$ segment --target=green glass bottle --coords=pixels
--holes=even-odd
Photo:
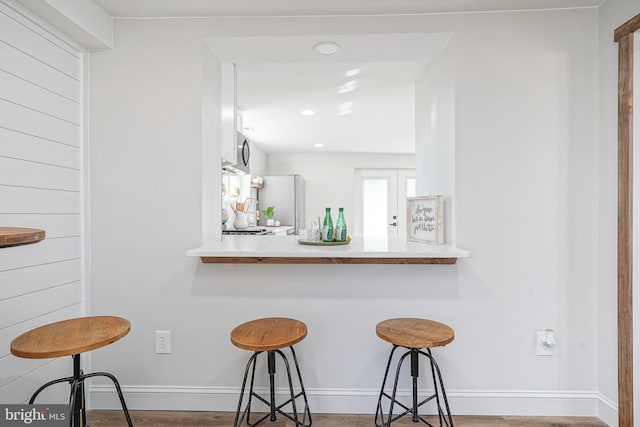
[[[330,242],[334,241],[334,231],[333,222],[330,211],[330,208],[326,208],[325,218],[324,219],[322,231],[322,240],[325,242]]]
[[[341,242],[346,241],[347,237],[347,229],[346,222],[344,216],[343,208],[339,208],[339,215],[336,223],[335,230],[335,240]]]

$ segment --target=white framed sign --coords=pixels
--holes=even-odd
[[[444,243],[443,216],[443,196],[439,195],[433,196],[420,196],[407,198],[407,240],[440,245]]]

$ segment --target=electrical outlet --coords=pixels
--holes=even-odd
[[[156,354],[167,354],[171,353],[171,331],[161,331],[157,330],[155,333],[156,335],[156,339],[155,343],[156,349]]]
[[[556,345],[554,331],[551,329],[546,329],[537,331],[536,340],[536,356],[552,356]]]

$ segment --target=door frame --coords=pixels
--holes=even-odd
[[[634,33],[640,29],[640,15],[636,15],[614,31],[614,41],[618,43],[618,254],[617,258],[618,280],[617,286],[618,302],[618,396],[619,426],[634,426],[633,375],[633,257],[633,114],[633,93]]]

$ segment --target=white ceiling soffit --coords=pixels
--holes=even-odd
[[[479,12],[576,8],[598,6],[603,0],[320,0],[203,0],[95,0],[114,17],[176,17],[199,16],[293,16],[344,15],[370,15]]]
[[[412,34],[386,34],[272,37],[243,37],[211,38],[206,41],[220,61],[236,63],[238,68],[238,107],[243,117],[243,133],[267,152],[301,152],[317,150],[316,144],[323,144],[322,151],[333,152],[365,152],[414,153],[414,85],[417,77],[426,64],[435,60],[447,46],[452,37],[451,33],[416,33]],[[313,49],[316,44],[327,41],[335,42],[342,48],[336,56],[318,56]],[[302,110],[312,110],[315,114],[311,117],[302,115]]]
[[[414,62],[430,62],[440,55],[451,39],[453,33],[404,33],[400,34],[319,35],[297,36],[228,37],[210,38],[205,40],[220,61],[240,64],[245,63],[308,62]],[[316,44],[327,41],[336,43],[341,47],[339,55],[319,57],[312,49]]]

